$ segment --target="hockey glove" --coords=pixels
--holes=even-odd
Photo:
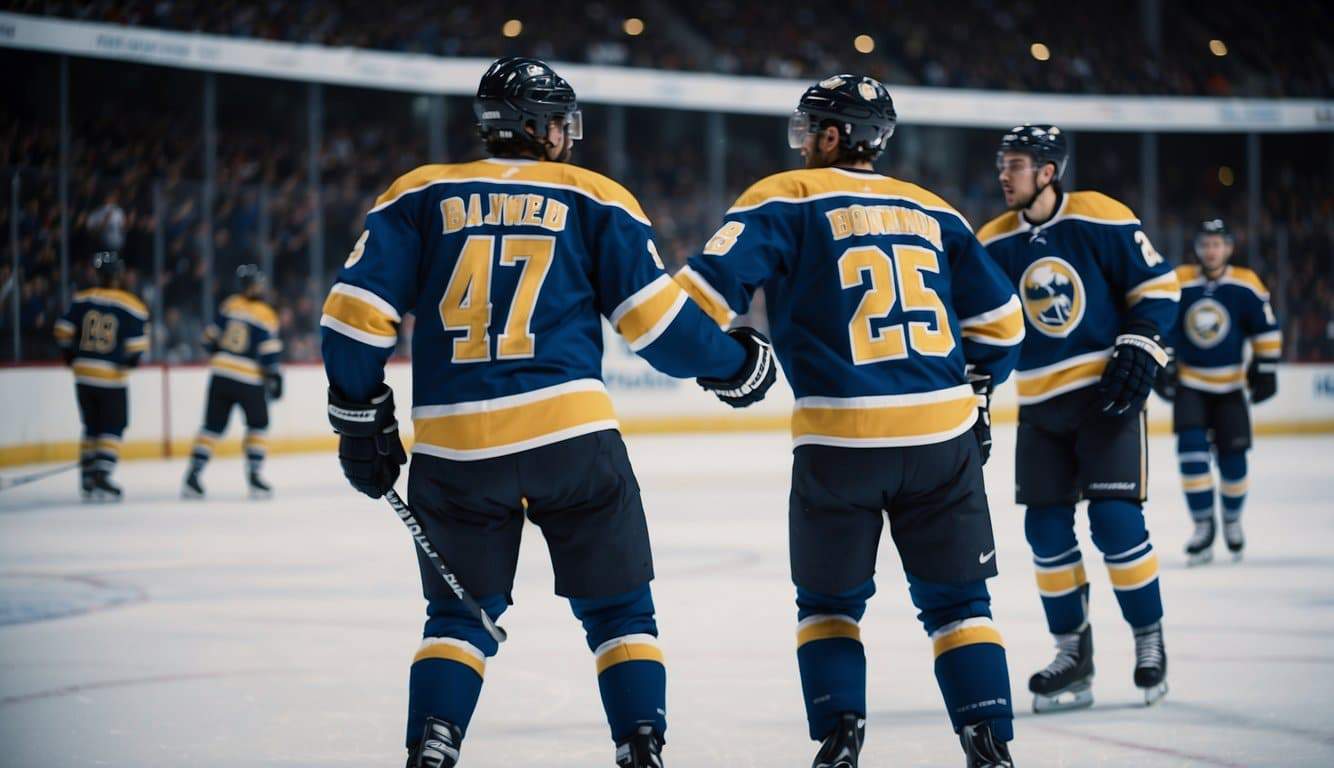
[[[730,381],[700,377],[696,381],[702,388],[712,393],[721,401],[735,408],[742,408],[761,401],[776,379],[776,366],[771,343],[762,333],[750,327],[737,327],[727,331],[728,335],[740,343],[746,350],[746,360],[736,375]]]
[[[972,431],[978,443],[982,464],[985,465],[989,458],[992,446],[991,422],[989,410],[990,398],[992,390],[992,379],[991,375],[977,374],[969,372],[968,379],[978,400],[978,412],[977,419],[972,427]]]
[[[275,370],[266,372],[264,377],[266,394],[270,400],[275,401],[282,399],[284,389],[284,381],[281,373]]]
[[[354,488],[372,498],[379,498],[392,488],[400,472],[400,466],[406,463],[406,455],[399,436],[391,389],[381,384],[381,389],[367,404],[345,400],[332,386],[328,393],[328,412],[331,425],[339,435],[339,459],[345,476]]]
[[[1172,355],[1173,350],[1167,349],[1169,360],[1159,373],[1154,382],[1153,389],[1164,401],[1173,402],[1178,389],[1179,375],[1176,359]]]
[[[1142,408],[1160,371],[1168,363],[1168,357],[1160,342],[1156,329],[1150,323],[1131,323],[1116,339],[1113,353],[1102,375],[1098,388],[1102,412],[1117,415]]]
[[[1256,358],[1251,361],[1247,371],[1247,381],[1250,392],[1250,399],[1253,404],[1258,404],[1273,397],[1277,392],[1277,360],[1270,358]]]

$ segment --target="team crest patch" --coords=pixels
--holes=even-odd
[[[1086,299],[1081,279],[1075,269],[1063,259],[1048,256],[1037,260],[1024,271],[1020,283],[1021,298],[1026,316],[1031,326],[1046,336],[1062,338],[1071,334],[1081,321],[1085,310]]]
[[[1203,298],[1190,305],[1184,319],[1184,331],[1192,343],[1201,349],[1214,347],[1226,337],[1230,328],[1230,315],[1222,304],[1211,298]]]
[[[845,82],[841,77],[835,76],[820,82],[819,87],[832,90],[842,86]]]
[[[858,84],[858,91],[864,100],[870,101],[874,101],[877,95],[876,87],[870,82],[864,81]]]

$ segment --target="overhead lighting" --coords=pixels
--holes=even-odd
[[[1229,166],[1224,165],[1219,167],[1217,177],[1220,183],[1226,187],[1231,187],[1235,181],[1234,172]]]
[[[1035,60],[1042,61],[1046,61],[1050,59],[1050,50],[1044,43],[1036,42],[1030,46],[1030,53]]]
[[[875,41],[871,36],[864,34],[860,34],[854,38],[854,47],[859,53],[868,54],[875,50]]]
[[[503,36],[507,38],[516,38],[522,33],[523,27],[523,23],[517,19],[510,19],[503,23],[502,30]]]
[[[1222,40],[1216,39],[1211,39],[1209,42],[1209,48],[1212,54],[1218,57],[1223,57],[1227,55],[1228,51],[1226,44]]]
[[[631,17],[624,20],[623,27],[624,33],[629,36],[639,36],[644,32],[645,24],[642,19],[635,17]]]

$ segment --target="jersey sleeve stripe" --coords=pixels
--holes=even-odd
[[[397,336],[390,337],[373,334],[352,326],[328,314],[324,314],[321,318],[320,325],[349,338],[367,345],[382,348],[393,348],[397,343]]]
[[[148,349],[149,345],[149,340],[147,336],[139,336],[130,338],[125,340],[125,347],[128,352],[142,352]]]
[[[283,349],[283,342],[279,339],[269,339],[260,343],[258,347],[259,354],[272,354],[281,352]]]
[[[393,346],[397,339],[397,326],[400,320],[398,312],[390,305],[371,292],[343,284],[336,284],[324,304],[321,324],[343,333],[345,328],[357,331],[360,335],[344,334],[361,341],[375,346],[388,347]],[[366,341],[371,337],[376,341]]]
[[[1172,301],[1179,301],[1181,292],[1180,282],[1174,271],[1145,280],[1132,288],[1126,294],[1126,301],[1128,306],[1133,306],[1144,299],[1164,299]]]
[[[675,280],[706,314],[722,327],[729,325],[736,316],[722,295],[711,286],[704,277],[687,265],[675,275]]]
[[[670,276],[663,274],[627,299],[613,312],[610,321],[630,345],[632,350],[638,351],[657,338],[680,310],[686,298],[684,291]]]
[[[979,342],[1000,346],[1012,346],[1021,342],[1025,335],[1025,329],[1022,308],[1017,296],[1011,296],[1010,300],[1000,307],[960,321],[961,335]]]
[[[372,291],[345,283],[338,282],[331,289],[331,293],[349,297],[370,305],[380,313],[387,316],[395,323],[401,322],[401,315],[390,303]]]

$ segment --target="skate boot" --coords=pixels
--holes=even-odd
[[[94,484],[93,483],[93,474],[90,470],[82,469],[80,477],[80,496],[83,501],[92,501]]]
[[[204,499],[205,492],[201,482],[198,470],[192,468],[187,474],[183,481],[182,490],[182,499]]]
[[[1014,764],[1009,752],[1006,742],[995,740],[988,723],[980,723],[966,726],[960,731],[960,740],[967,758],[966,768],[1013,768]]]
[[[460,729],[455,725],[436,718],[428,717],[421,740],[416,746],[409,749],[407,768],[453,768],[458,762],[462,736]]]
[[[123,494],[121,488],[110,481],[109,473],[102,471],[93,472],[91,483],[92,487],[88,498],[92,501],[106,503],[113,503],[121,501]]]
[[[625,741],[618,743],[615,756],[617,768],[663,768],[664,764],[661,756],[662,742],[651,723],[645,723],[638,726],[635,734]]]
[[[1169,691],[1166,679],[1167,660],[1160,621],[1148,626],[1134,629],[1134,634],[1136,649],[1136,664],[1134,672],[1134,683],[1144,692],[1145,706],[1150,706],[1162,698]]]
[[[1187,566],[1196,566],[1206,564],[1213,560],[1213,547],[1216,531],[1215,522],[1212,515],[1206,519],[1196,519],[1193,533],[1186,546],[1185,551],[1188,557]]]
[[[857,768],[859,753],[864,742],[865,728],[865,718],[854,713],[842,713],[838,724],[824,739],[811,768]]]
[[[1090,625],[1086,623],[1079,631],[1069,634],[1056,635],[1057,655],[1049,665],[1032,676],[1029,682],[1029,689],[1034,694],[1033,711],[1039,713],[1068,710],[1089,707],[1093,702],[1091,684],[1094,674],[1092,638]]]
[[[271,498],[273,494],[272,488],[260,475],[257,471],[252,471],[248,473],[248,495],[251,500],[261,500]]]
[[[1223,526],[1224,541],[1235,562],[1242,559],[1245,540],[1240,520],[1225,520]]]

